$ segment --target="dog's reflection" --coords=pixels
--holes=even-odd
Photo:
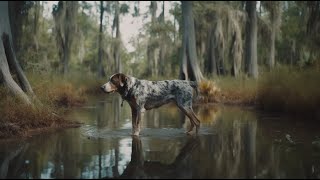
[[[192,164],[190,163],[191,159],[192,152],[199,146],[200,142],[198,137],[189,137],[188,141],[181,150],[179,154],[176,158],[172,164],[163,164],[159,162],[155,162],[145,161],[143,155],[143,149],[141,140],[138,136],[133,136],[132,143],[132,149],[131,160],[121,176],[115,178],[192,178]]]

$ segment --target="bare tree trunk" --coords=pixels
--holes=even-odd
[[[270,14],[271,29],[270,36],[270,52],[268,62],[269,68],[271,69],[274,67],[275,63],[275,44],[276,36],[279,30],[281,22],[281,2],[274,1],[266,2],[267,3],[269,3],[268,10]]]
[[[116,30],[116,40],[114,48],[114,52],[115,66],[116,67],[115,71],[116,73],[121,72],[122,72],[121,62],[120,57],[120,40],[121,42],[120,35],[120,22],[119,24],[120,19],[119,18],[120,14],[120,10],[119,1],[116,1],[115,17],[114,21]]]
[[[1,37],[0,42],[0,82],[3,82],[5,86],[9,89],[11,93],[18,97],[23,101],[28,104],[32,104],[29,98],[23,91],[19,86],[13,79],[10,72],[8,62],[11,62],[13,70],[18,73],[18,78],[25,89],[26,91],[33,95],[33,92],[30,85],[23,72],[15,57],[15,53],[12,46],[11,30],[9,17],[8,10],[9,9],[8,5],[8,1],[1,1],[0,4],[0,33]],[[7,54],[6,52],[7,49]]]
[[[18,97],[26,103],[29,104],[31,104],[31,102],[29,98],[22,90],[19,86],[13,79],[11,75],[7,61],[7,56],[6,58],[5,53],[2,38],[0,41],[0,74],[1,72],[0,77],[1,80],[4,84],[13,94],[14,95]],[[1,10],[1,6],[0,8]]]
[[[103,23],[103,18],[104,10],[103,1],[100,1],[100,23],[99,36],[99,40],[98,57],[98,77],[100,78],[104,76],[105,76],[105,72],[102,64],[102,44],[103,30],[103,26],[102,21]]]
[[[238,77],[240,73],[241,68],[242,56],[243,49],[242,45],[242,41],[240,28],[235,28],[235,30],[233,33],[232,41],[231,44],[230,57],[232,60],[232,72],[231,72],[234,77]]]
[[[149,68],[147,71],[147,73],[148,75],[157,76],[158,72],[157,65],[157,59],[155,51],[156,48],[155,43],[155,33],[152,31],[151,31],[149,40],[148,41],[147,53]],[[157,2],[155,1],[151,1],[150,5],[151,21],[151,27],[152,25],[153,27],[157,20],[156,16],[157,6]]]
[[[24,7],[24,5],[25,1],[8,1],[9,9],[9,18],[11,29],[11,34],[10,36],[12,40],[13,48],[17,51],[19,51],[21,46],[22,26],[25,18],[27,18],[28,13],[23,13],[23,15],[21,15],[22,10]]]
[[[159,73],[160,75],[164,75],[165,71],[164,72],[165,68],[165,64],[164,60],[165,62],[166,46],[166,37],[165,32],[162,31],[160,37],[161,37],[160,41],[160,45],[159,60]],[[165,8],[164,10],[165,1],[163,1],[162,14],[160,20],[160,22],[164,27],[165,23],[164,12]]]
[[[26,77],[18,62],[15,54],[13,49],[13,45],[9,42],[11,42],[9,37],[10,36],[4,33],[2,36],[3,42],[4,47],[7,58],[8,63],[11,67],[17,74],[18,79],[21,87],[23,91],[33,96],[34,96],[34,93],[29,82]]]
[[[197,62],[196,45],[195,39],[194,22],[192,12],[192,2],[190,1],[182,1],[182,13],[183,19],[184,25],[183,23],[184,29],[182,47],[182,58],[180,66],[180,79],[191,80],[200,81],[204,78],[201,72]]]
[[[275,64],[275,32],[276,34],[274,27],[272,27],[270,39],[271,43],[270,41],[270,53],[268,63],[270,69],[274,69],[273,68]]]
[[[214,42],[214,30],[212,26],[211,29],[209,33],[209,43],[207,52],[208,54],[207,58],[207,62],[205,68],[207,72],[208,73],[215,76],[216,74],[217,76],[217,65],[215,53]]]
[[[36,50],[37,52],[39,48],[38,37],[38,32],[39,24],[40,8],[40,1],[35,1],[34,9],[35,7],[34,14],[33,29],[33,34],[34,44],[36,48]]]
[[[68,73],[69,69],[68,65],[69,63],[70,55],[71,55],[70,53],[71,49],[70,49],[71,47],[67,45],[66,45],[63,52],[63,58],[61,59],[61,63],[63,66],[62,72],[65,76]],[[68,35],[64,36],[66,37],[66,41],[70,40],[69,39],[69,36]]]
[[[245,72],[247,72],[250,77],[258,78],[258,72],[257,53],[257,22],[256,5],[256,1],[246,1],[246,9],[248,16],[248,18],[246,26],[246,49],[245,68]]]
[[[75,32],[76,28],[76,18],[78,6],[78,1],[60,1],[58,5],[58,8],[54,11],[53,12],[54,20],[55,18],[56,38],[57,44],[59,48],[59,53],[60,59],[62,66],[61,72],[64,74],[68,73],[70,57],[71,57],[71,49],[73,42]]]
[[[153,63],[154,53],[149,39],[149,43],[147,47],[147,51],[148,67],[146,73],[148,76],[153,75]]]

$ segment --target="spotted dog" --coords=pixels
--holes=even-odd
[[[140,132],[140,128],[141,116],[144,114],[145,110],[148,110],[159,107],[170,102],[174,102],[185,115],[187,115],[190,120],[191,124],[190,129],[186,132],[190,135],[195,125],[197,134],[200,126],[200,122],[193,111],[192,106],[193,93],[193,89],[195,89],[198,95],[197,84],[195,81],[178,80],[150,81],[146,80],[141,80],[131,76],[127,76],[121,73],[116,74],[112,75],[107,83],[101,86],[102,91],[106,93],[110,93],[117,92],[122,96],[123,100],[127,101],[131,108],[132,114],[132,134],[138,136]]]

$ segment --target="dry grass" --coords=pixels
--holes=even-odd
[[[12,136],[17,136],[26,135],[30,130],[48,128],[69,127],[78,126],[78,123],[69,121],[61,117],[68,107],[83,105],[86,102],[88,93],[93,93],[94,85],[92,84],[97,83],[96,87],[99,87],[98,82],[92,80],[88,77],[84,78],[80,78],[63,77],[58,75],[34,74],[29,73],[28,78],[38,99],[42,104],[36,104],[33,106],[29,106],[21,102],[17,99],[11,96],[7,89],[0,86],[0,138]]]
[[[9,95],[5,97],[1,96],[0,111],[1,116],[0,121],[0,138],[12,136],[17,136],[26,135],[29,130],[40,128],[45,128],[49,127],[53,128],[62,127],[73,126],[77,124],[76,122],[67,121],[58,115],[53,112],[60,112],[47,105],[37,106],[31,106],[24,103],[20,101],[20,100]],[[1,88],[1,93],[5,92],[4,88]]]
[[[72,74],[65,77],[61,75],[51,74],[46,74],[39,76],[35,74],[29,74],[31,84],[36,94],[41,100],[41,102],[45,102],[49,104],[53,104],[56,106],[62,106],[67,107],[78,106],[84,104],[87,100],[87,95],[92,94],[97,94],[101,93],[100,86],[105,83],[106,79],[99,79],[91,75],[86,76],[78,74]]]
[[[84,91],[81,89],[76,89],[72,84],[68,83],[64,83],[62,84],[58,84],[50,89],[47,93],[49,99],[54,102],[55,105],[60,106],[70,107],[71,106],[77,106],[82,104],[86,102],[86,96],[84,95]]]
[[[259,108],[269,111],[275,111],[288,113],[297,115],[298,114],[302,114],[307,115],[316,116],[320,117],[319,109],[320,103],[320,71],[317,69],[307,69],[301,70],[289,68],[282,67],[274,70],[270,73],[266,73],[265,77],[262,77],[259,83],[258,92],[258,98],[257,100]]]
[[[237,78],[231,77],[223,77],[218,79],[217,82],[218,85],[221,89],[221,101],[226,104],[250,105],[254,105],[256,101],[257,93],[257,81],[251,78],[247,78],[246,76],[241,76]]]
[[[200,102],[205,103],[211,102],[216,103],[230,104],[245,105],[254,105],[256,97],[257,84],[255,80],[242,77],[237,78],[231,77],[220,77],[215,79],[215,81],[211,80],[207,80],[200,82],[199,87],[200,93],[201,95]]]
[[[198,85],[200,95],[199,96],[199,100],[201,103],[216,102],[220,102],[221,95],[221,91],[218,87],[214,81],[204,80],[199,83],[199,87]]]
[[[199,84],[200,93],[201,95],[200,102],[203,103],[214,102],[226,104],[247,105],[255,105],[256,107],[266,111],[287,113],[288,114],[310,116],[315,117],[320,119],[320,112],[319,108],[320,104],[320,69],[315,68],[311,69],[297,69],[286,67],[280,67],[268,72],[261,73],[258,81],[244,76],[238,78],[228,77],[220,77],[215,79],[215,81],[204,81]]]

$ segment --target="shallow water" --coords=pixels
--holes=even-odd
[[[201,128],[198,136],[188,136],[184,133],[190,124],[188,119],[184,117],[174,105],[167,105],[155,110],[146,111],[144,119],[140,138],[131,137],[131,112],[127,102],[121,107],[121,98],[115,95],[91,98],[86,107],[73,109],[66,117],[70,119],[80,121],[85,124],[80,128],[66,129],[42,134],[23,140],[18,140],[10,142],[0,142],[0,178],[154,178],[320,178],[320,148],[311,144],[320,138],[320,126],[307,119],[294,119],[272,114],[257,112],[247,108],[211,105],[203,105],[194,107],[195,111],[201,122]]]

